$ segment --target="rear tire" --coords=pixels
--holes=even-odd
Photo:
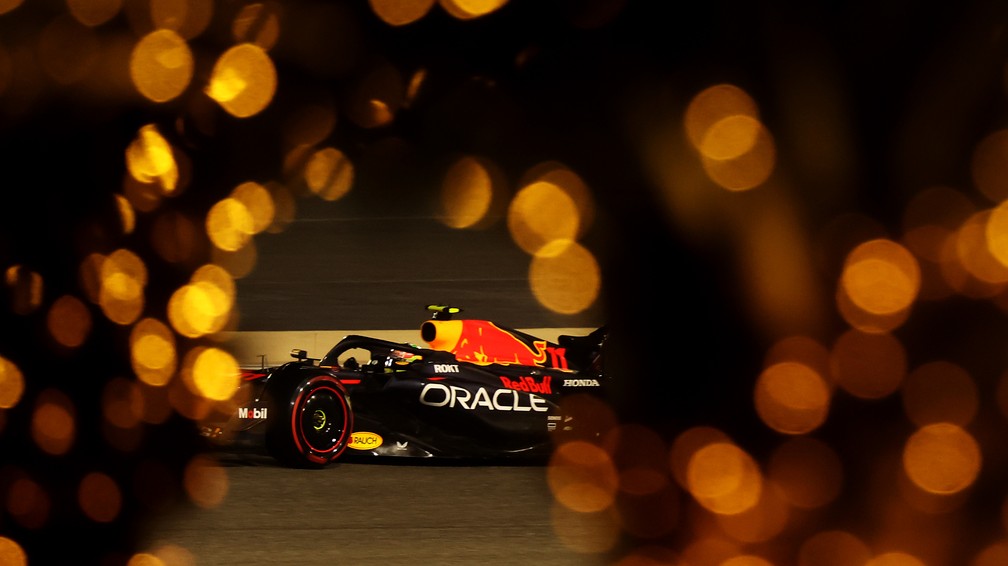
[[[352,431],[353,417],[347,393],[341,384],[328,375],[317,375],[301,381],[286,395],[278,394],[278,419],[270,419],[266,434],[266,446],[269,453],[282,464],[294,467],[320,468],[337,458],[346,449]]]

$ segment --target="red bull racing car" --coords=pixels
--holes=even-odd
[[[293,361],[277,366],[243,371],[243,383],[225,421],[201,423],[201,434],[218,445],[264,449],[281,464],[296,467],[322,467],[342,456],[369,456],[474,459],[546,458],[553,448],[553,436],[577,425],[573,416],[565,413],[561,400],[575,394],[603,396],[609,379],[603,371],[602,356],[606,334],[604,326],[586,335],[560,335],[555,343],[484,320],[452,318],[459,308],[429,305],[430,317],[419,330],[426,347],[358,335],[347,335],[321,358],[310,358],[304,350],[292,350]]]

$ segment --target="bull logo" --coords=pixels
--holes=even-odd
[[[455,355],[457,359],[484,364],[497,363],[512,363],[543,366],[547,360],[547,340],[534,340],[531,346],[510,332],[499,327],[488,321],[467,319],[457,320],[426,321],[422,327],[422,336],[433,349],[447,351]]]

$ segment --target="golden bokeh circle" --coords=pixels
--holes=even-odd
[[[174,31],[167,29],[158,29],[143,37],[134,48],[130,61],[130,74],[134,85],[143,96],[155,102],[166,102],[179,96],[189,86],[194,70],[194,61],[192,53],[184,38]]]

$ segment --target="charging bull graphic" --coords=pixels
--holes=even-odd
[[[485,364],[496,363],[512,363],[538,366],[567,368],[563,350],[545,340],[527,338],[516,332],[503,329],[491,322],[483,320],[463,319],[461,320],[429,320],[421,325],[421,336],[433,349],[450,352],[460,360]]]

